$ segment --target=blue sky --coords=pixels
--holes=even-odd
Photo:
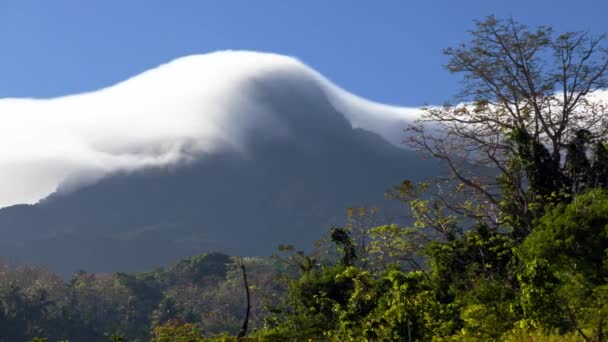
[[[542,24],[554,26],[558,30],[587,30],[593,33],[608,32],[608,0],[583,1],[455,1],[402,1],[311,0],[303,1],[271,0],[247,1],[227,0],[205,1],[105,0],[101,1],[59,0],[50,1],[0,0],[0,97],[48,97],[92,90],[107,86],[179,56],[225,49],[245,49],[267,51],[296,56],[351,92],[377,101],[412,106],[427,103],[439,103],[452,98],[458,88],[458,80],[441,67],[446,62],[441,49],[466,41],[473,19],[488,15],[509,16],[532,26]]]

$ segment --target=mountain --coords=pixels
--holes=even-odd
[[[437,174],[436,166],[399,146],[399,136],[415,114],[414,110],[372,103],[343,91],[300,62],[289,57],[247,52],[224,52],[183,58],[98,92],[46,100],[0,99],[0,123],[8,137],[19,138],[28,123],[48,139],[17,148],[21,155],[13,151],[0,158],[0,178],[12,196],[0,197],[5,204],[32,201],[0,208],[0,255],[20,261],[46,264],[65,274],[81,269],[92,271],[132,271],[168,263],[181,257],[207,251],[219,251],[234,255],[270,255],[280,243],[293,244],[300,248],[309,248],[329,226],[343,224],[347,206],[384,205],[383,191],[405,179],[422,179]]]

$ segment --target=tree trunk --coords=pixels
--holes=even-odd
[[[242,260],[241,258],[241,263],[240,267],[242,271],[245,290],[246,292],[246,296],[247,304],[245,318],[240,331],[239,332],[237,336],[238,340],[246,336],[248,328],[248,324],[250,313],[251,306],[250,303],[250,295],[249,288],[247,280],[246,269]]]

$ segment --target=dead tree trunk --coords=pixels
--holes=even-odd
[[[250,300],[250,295],[245,266],[243,261],[241,257],[240,263],[240,267],[242,271],[245,290],[246,294],[246,298],[247,304],[245,318],[240,331],[239,332],[237,336],[238,340],[246,336],[248,328],[248,325],[251,307]]]

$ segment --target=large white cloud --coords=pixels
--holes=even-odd
[[[290,83],[285,85],[293,88],[292,97],[305,96],[310,93],[325,97],[324,101],[343,114],[353,127],[366,129],[380,134],[398,146],[403,136],[403,129],[418,113],[417,109],[383,105],[360,98],[341,89],[310,68],[293,58],[265,53],[226,51],[180,58],[118,84],[98,91],[51,99],[0,99],[0,207],[23,203],[34,203],[59,189],[68,189],[97,180],[113,172],[171,165],[194,158],[204,158],[204,154],[222,149],[234,149],[246,152],[246,137],[253,133],[280,139],[289,139],[290,133],[282,117],[256,95],[256,84],[261,81]]]

